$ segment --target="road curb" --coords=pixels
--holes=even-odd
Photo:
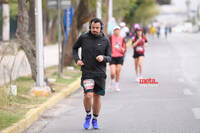
[[[1,133],[22,133],[24,131],[34,123],[45,110],[53,105],[54,105],[64,98],[69,95],[80,87],[80,78],[77,79],[77,80],[72,83],[66,88],[56,94],[49,99],[44,103],[39,106],[39,107],[32,109],[26,113],[26,114],[23,119],[9,127],[1,131],[0,132]]]

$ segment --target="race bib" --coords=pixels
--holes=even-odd
[[[92,79],[87,79],[83,80],[83,83],[84,89],[89,90],[89,89],[93,89],[95,84],[94,80]]]
[[[141,46],[137,46],[136,49],[137,52],[143,52],[144,50],[145,49]]]
[[[144,54],[144,47],[142,46],[137,46],[136,49],[137,54]]]
[[[115,45],[114,43],[114,47],[117,49],[120,49],[120,43],[116,43]]]

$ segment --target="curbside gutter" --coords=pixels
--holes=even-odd
[[[23,119],[9,127],[1,131],[0,132],[1,133],[21,133],[25,131],[28,128],[36,121],[37,121],[40,115],[48,108],[54,105],[67,96],[69,96],[71,94],[80,87],[80,78],[77,79],[77,80],[72,83],[66,88],[62,90],[53,96],[44,103],[40,105],[39,106],[39,107],[32,109],[26,113],[26,114]]]

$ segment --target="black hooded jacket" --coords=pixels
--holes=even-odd
[[[80,58],[78,55],[78,48],[82,47],[81,48],[81,60],[82,60],[84,64],[81,68],[82,74],[82,79],[93,78],[99,77],[106,78],[106,63],[111,61],[111,51],[110,44],[109,40],[105,37],[103,33],[101,32],[99,36],[96,36],[91,33],[92,32],[88,32],[86,33],[81,35],[75,43],[73,47],[73,56],[76,63]],[[95,58],[99,55],[103,55],[104,56],[104,60],[102,62],[98,62]]]

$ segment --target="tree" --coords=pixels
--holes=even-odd
[[[167,4],[171,4],[171,0],[157,0],[157,3],[161,5]]]
[[[156,1],[157,0],[113,0],[114,16],[118,21],[124,20],[129,24],[133,24],[134,22],[138,22],[147,23],[151,18],[157,14]],[[77,5],[74,16],[73,21],[69,35],[67,45],[65,45],[63,40],[63,62],[64,66],[70,65],[71,64],[73,59],[72,54],[72,48],[75,41],[76,41],[83,24],[87,22],[94,16],[95,16],[95,10],[96,0],[78,0],[80,1]],[[107,8],[108,4],[108,0],[102,0],[103,2],[103,18],[105,26],[104,31],[106,31],[107,24],[108,18]]]
[[[47,24],[48,26],[47,19],[48,14],[47,5],[47,0],[42,0],[42,6],[43,12],[42,10],[43,16],[43,30],[44,40],[44,44],[46,44],[47,40],[46,38],[47,32],[46,33],[47,29]],[[34,1],[35,1],[36,0],[34,0]]]
[[[18,25],[17,29],[16,36],[19,42],[19,43],[24,51],[30,65],[32,76],[32,78],[35,82],[36,80],[37,73],[36,66],[36,52],[35,41],[35,37],[30,37],[36,35],[32,33],[31,35],[29,32],[29,16],[27,8],[27,5],[25,0],[18,0]],[[46,75],[44,80],[45,80],[48,86],[50,86],[52,92],[54,92],[54,91],[48,82]],[[33,18],[34,20],[34,18],[32,15],[31,22]],[[33,15],[34,14],[34,10],[32,10]],[[32,27],[32,31],[36,31],[33,29]]]
[[[129,8],[129,12],[125,14],[124,20],[129,24],[138,23],[144,23],[142,24],[148,23],[148,21],[152,19],[156,14],[157,16],[158,11],[156,7],[156,1],[154,0],[136,0],[132,5],[130,9]]]
[[[129,13],[130,9],[134,6],[135,6],[136,0],[113,0],[113,13],[114,17],[118,19],[119,21],[123,19],[125,15]]]
[[[18,11],[19,9],[18,16],[18,25],[16,34],[17,38],[23,49],[28,59],[31,69],[32,75],[32,79],[36,81],[36,51],[35,46],[29,35],[29,17],[26,5],[27,5],[25,0],[18,0]]]
[[[50,20],[50,22],[48,24],[48,28],[47,32],[48,30],[46,37],[46,43],[56,43],[56,37],[57,31],[56,33],[57,27],[57,15],[54,15]]]
[[[94,16],[94,11],[93,13],[90,7],[90,4],[93,4],[94,0],[80,0],[80,1],[76,9],[74,14],[73,21],[70,31],[67,44],[66,46],[63,42],[63,60],[64,66],[70,65],[71,64],[73,59],[72,54],[72,49],[73,45],[77,38],[81,29],[82,29],[83,24],[87,22]]]
[[[29,27],[28,32],[29,30],[30,36],[32,38],[30,38],[33,42],[34,43],[35,43],[34,39],[35,41],[35,13],[34,15],[35,9],[35,0],[31,0],[29,3],[29,7],[30,7],[28,14],[29,12]]]
[[[8,0],[0,0],[0,4],[4,3],[8,3]]]
[[[135,16],[134,14],[135,21],[133,22],[147,24],[149,21],[150,20],[155,16],[157,15],[158,11],[156,5],[156,1],[154,0],[144,0],[143,3],[140,4],[140,5],[135,12]]]

